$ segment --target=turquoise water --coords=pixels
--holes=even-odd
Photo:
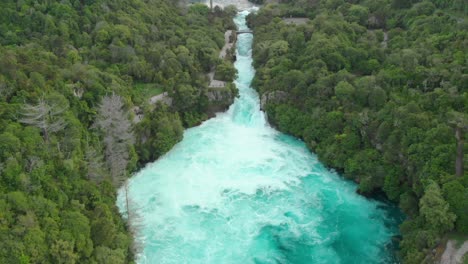
[[[390,239],[396,232],[396,225],[381,203],[368,200],[356,194],[356,185],[343,179],[320,164],[315,155],[310,153],[302,142],[279,132],[268,125],[263,112],[259,111],[259,99],[257,93],[249,86],[255,73],[252,67],[251,49],[253,36],[249,34],[241,34],[238,39],[236,67],[240,73],[236,83],[240,91],[240,96],[227,112],[205,122],[198,127],[186,130],[183,140],[162,158],[143,169],[130,181],[129,195],[137,206],[142,219],[137,239],[143,243],[143,250],[138,259],[139,263],[209,264],[326,263],[392,263]],[[245,19],[249,11],[243,11],[234,19],[240,29],[247,29]],[[122,192],[118,204],[122,205]]]

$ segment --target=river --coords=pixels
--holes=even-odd
[[[260,111],[258,94],[250,87],[255,72],[252,66],[252,34],[241,34],[238,38],[236,67],[239,73],[236,83],[240,94],[228,111],[220,114],[197,127],[186,130],[182,141],[163,157],[145,167],[129,181],[129,196],[139,209],[141,225],[137,238],[144,246],[137,263],[211,264],[324,263],[393,263],[391,239],[397,232],[397,225],[383,203],[365,198],[355,193],[357,186],[325,168],[301,141],[277,131],[267,123],[264,113]],[[247,29],[245,18],[249,11],[242,11],[236,16],[235,21],[240,30]],[[121,190],[118,205],[124,210]]]

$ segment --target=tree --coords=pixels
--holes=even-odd
[[[439,186],[436,182],[431,182],[425,189],[424,195],[419,202],[420,206],[420,214],[423,218],[426,224],[426,227],[435,231],[439,234],[442,234],[453,229],[455,220],[456,220],[456,215],[452,213],[449,209],[449,205],[442,196]]]
[[[73,250],[73,243],[63,240],[57,240],[52,246],[50,250],[54,263],[63,264],[75,264],[79,257]]]
[[[287,53],[289,49],[289,44],[288,42],[283,40],[278,40],[280,41],[277,41],[272,44],[271,45],[269,49],[269,56],[273,57],[280,56],[281,56]]]
[[[127,166],[129,162],[130,154],[130,144],[132,144],[134,140],[134,136],[131,129],[131,124],[126,114],[123,109],[123,102],[120,96],[114,94],[110,96],[106,96],[103,98],[98,110],[98,115],[94,125],[102,131],[104,135],[104,143],[106,148],[105,153],[105,158],[110,171],[110,172],[114,186],[119,186],[121,182],[125,180],[127,175]]]
[[[177,143],[183,139],[183,128],[182,123],[178,114],[171,113],[168,108],[168,107],[162,104],[158,104],[155,109],[146,115],[142,121],[136,126],[137,138],[137,145],[139,157],[142,162],[150,162],[155,160],[167,152]]]
[[[464,134],[468,129],[468,117],[466,114],[458,112],[453,112],[449,115],[451,116],[450,124],[454,127],[455,131],[455,137],[457,141],[457,152],[455,168],[456,175],[460,177],[463,176],[464,166],[463,160],[464,154]]]
[[[100,246],[96,248],[95,253],[96,259],[98,264],[124,264],[125,262],[125,254],[122,250],[118,249],[111,249],[107,247]]]
[[[262,105],[272,123],[281,131],[302,137],[309,148],[316,153],[321,161],[359,182],[360,194],[382,189],[391,200],[400,202],[400,207],[408,217],[405,221],[407,228],[402,228],[401,256],[405,263],[422,263],[427,254],[438,242],[443,233],[452,230],[456,214],[456,232],[463,233],[467,228],[466,183],[466,162],[463,158],[467,131],[467,103],[466,88],[468,83],[463,46],[463,29],[458,24],[462,22],[462,15],[454,16],[448,7],[459,1],[384,0],[360,1],[326,0],[311,11],[302,1],[286,1],[278,7],[272,5],[249,18],[249,26],[256,32],[253,52],[256,74],[252,85],[261,95],[294,85],[292,96],[279,107],[270,102]],[[271,23],[296,8],[302,8],[311,20],[308,24],[295,27],[281,23]],[[304,85],[295,78],[284,78],[285,74],[296,70],[304,74]],[[298,49],[291,36],[300,32],[304,35],[304,46]],[[447,184],[447,175],[454,175],[454,166],[457,176],[452,184]],[[458,111],[457,118],[447,115],[452,110]],[[437,184],[444,186],[443,199]],[[283,48],[282,41],[289,42],[289,49]],[[295,129],[305,127],[302,132]],[[453,134],[448,124],[453,126]],[[434,180],[434,186],[428,180]]]
[[[112,246],[115,239],[117,235],[117,229],[113,219],[112,214],[107,205],[103,203],[98,203],[94,209],[93,214],[93,220],[91,223],[91,234],[93,241],[94,246]]]
[[[340,81],[335,88],[335,94],[338,99],[344,104],[352,104],[354,96],[356,90],[352,85],[345,81]]]
[[[43,136],[45,141],[48,142],[50,133],[54,133],[60,131],[66,127],[66,123],[62,115],[66,111],[68,107],[67,105],[60,105],[54,102],[48,102],[42,97],[36,105],[26,104],[23,106],[22,113],[23,118],[20,119],[20,122],[37,127],[42,130]]]
[[[385,91],[382,88],[378,87],[374,87],[370,92],[368,98],[368,102],[369,106],[375,109],[379,109],[382,107],[383,107],[387,100],[387,96]]]
[[[362,25],[366,25],[368,18],[369,12],[368,8],[360,5],[352,5],[349,9],[349,11],[348,18],[350,22],[354,22],[358,23]]]
[[[106,175],[104,162],[102,160],[102,156],[97,152],[95,148],[89,146],[85,154],[85,160],[87,163],[87,175],[88,179],[92,180],[98,183],[102,181]]]
[[[223,62],[223,63],[217,66],[216,69],[216,73],[215,78],[219,80],[230,82],[231,82],[235,79],[237,74],[237,70],[234,68],[232,64],[227,62]]]
[[[145,109],[142,99],[160,92],[156,87],[166,87],[167,91],[183,86],[176,94],[184,99],[179,108],[173,106],[164,120],[155,125],[150,138],[161,151],[167,151],[182,137],[183,129],[179,116],[194,116],[195,124],[204,119],[209,103],[201,89],[206,86],[205,73],[218,62],[219,49],[224,43],[224,33],[236,12],[227,13],[219,9],[211,16],[208,8],[202,5],[190,11],[190,18],[183,16],[177,6],[165,1],[140,1],[135,5],[119,1],[100,5],[100,0],[49,1],[7,1],[0,3],[0,257],[0,263],[133,263],[134,254],[130,253],[131,233],[135,233],[136,213],[131,212],[127,228],[115,205],[116,190],[137,162],[137,154],[131,141],[131,131],[124,105],[137,105]],[[121,104],[113,109],[98,108],[105,95],[113,92],[122,96]],[[151,89],[135,89],[138,83],[148,83]],[[110,16],[95,16],[102,10]]]
[[[138,239],[139,233],[142,227],[142,217],[138,208],[135,201],[130,197],[129,193],[130,189],[129,182],[127,179],[124,184],[125,200],[127,223],[128,228],[134,239],[133,239],[131,247],[132,252],[136,255],[143,250],[143,245],[141,239]]]
[[[451,209],[457,216],[456,225],[456,229],[460,232],[464,233],[468,233],[468,188],[464,187],[458,180],[453,180],[444,184],[442,189],[445,198],[449,204]]]
[[[81,213],[77,211],[67,211],[62,214],[61,220],[62,236],[67,238],[68,241],[72,240],[74,245],[74,251],[78,253],[82,256],[89,257],[93,250],[93,246],[92,241],[90,238],[91,226],[90,228],[89,220],[86,216]]]
[[[134,140],[134,136],[131,129],[131,124],[126,114],[123,109],[123,102],[120,96],[113,94],[114,95],[104,97],[99,107],[98,116],[94,125],[104,132],[104,142],[106,146],[105,157],[110,170],[111,175],[114,186],[120,186],[123,181],[123,186],[125,194],[125,204],[127,215],[127,224],[131,233],[135,237],[139,229],[139,220],[138,211],[134,208],[134,204],[129,195],[129,183],[127,179],[127,167],[130,157],[130,145]],[[140,246],[135,242],[133,246],[134,252],[139,252]]]

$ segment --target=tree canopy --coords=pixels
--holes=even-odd
[[[248,18],[250,27],[254,29],[254,62],[257,72],[253,85],[262,95],[279,91],[287,94],[282,101],[269,100],[265,106],[270,121],[281,130],[303,139],[308,146],[327,165],[336,169],[359,184],[359,192],[369,196],[383,189],[388,198],[398,203],[408,218],[402,226],[401,256],[405,263],[421,263],[427,256],[431,257],[432,248],[440,242],[444,234],[450,231],[467,234],[467,201],[468,183],[466,170],[468,163],[463,154],[467,149],[464,139],[467,132],[464,125],[468,108],[467,6],[458,1],[413,0],[343,1],[332,0],[314,1],[293,0],[267,5]],[[310,18],[309,22],[295,25],[283,20],[292,16]]]
[[[235,12],[232,8],[212,12],[204,4],[184,8],[174,1],[164,0],[117,0],[68,0],[62,1],[4,0],[0,5],[0,263],[133,263],[135,245],[130,234],[134,226],[123,220],[116,207],[116,190],[139,165],[157,158],[168,150],[182,138],[182,125],[196,124],[206,118],[209,103],[204,92],[208,85],[207,71],[221,63],[218,58],[219,51],[224,44],[224,32],[235,27],[231,19]],[[150,97],[166,91],[174,101],[173,107],[154,106],[149,104]],[[144,114],[140,123],[134,118],[135,114]],[[226,66],[226,79],[233,74]],[[152,87],[143,91],[141,86]]]

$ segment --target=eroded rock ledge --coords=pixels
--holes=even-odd
[[[280,103],[285,102],[288,98],[288,93],[283,91],[270,91],[272,92],[267,92],[262,95],[261,98],[261,103],[260,107],[262,111],[264,111],[267,104],[270,103]]]

